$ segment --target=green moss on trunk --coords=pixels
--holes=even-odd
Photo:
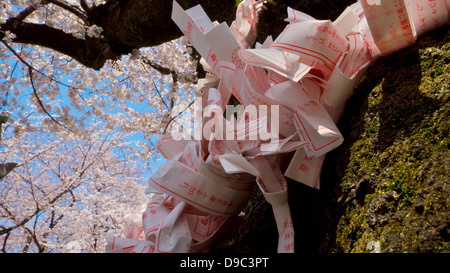
[[[328,154],[323,165],[320,190],[315,190],[294,181],[288,181],[290,206],[294,223],[296,252],[316,253],[345,252],[369,252],[378,250],[382,252],[449,252],[450,194],[449,114],[450,74],[450,30],[440,29],[419,39],[415,45],[386,58],[382,58],[372,65],[346,105],[345,114],[338,126],[345,137],[344,144]],[[263,199],[262,194],[255,194],[247,208],[245,217],[238,234],[219,243],[217,251],[238,252],[276,252],[277,233],[270,207]]]
[[[346,141],[339,151],[337,166],[342,194],[339,206],[345,208],[337,226],[335,251],[350,252],[368,252],[372,250],[366,246],[372,241],[379,241],[383,252],[449,252],[450,248],[448,243],[450,192],[449,177],[450,155],[448,150],[450,129],[449,122],[450,36],[446,29],[441,29],[419,40],[416,45],[375,63],[357,89],[356,95],[348,101],[346,114],[340,126],[346,129]],[[366,181],[367,186],[364,191],[356,191],[361,180]]]

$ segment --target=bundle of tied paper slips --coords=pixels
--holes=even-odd
[[[436,28],[448,25],[450,2],[445,0],[361,0],[348,7],[335,21],[319,20],[291,8],[287,9],[287,27],[274,41],[269,35],[263,44],[256,43],[255,48],[249,48],[254,44],[259,13],[264,1],[244,0],[238,6],[235,21],[230,25],[211,21],[200,5],[184,10],[174,0],[172,18],[202,57],[202,64],[208,76],[200,80],[195,91],[200,103],[200,111],[211,108],[215,114],[203,115],[192,134],[204,131],[206,125],[214,124],[214,130],[209,130],[207,137],[188,139],[170,134],[161,137],[156,147],[166,159],[149,182],[149,203],[138,208],[135,213],[124,217],[125,226],[122,235],[108,238],[107,252],[207,252],[226,226],[240,215],[257,185],[266,199],[272,206],[279,234],[278,252],[294,252],[294,229],[288,203],[286,177],[319,189],[321,169],[325,154],[343,143],[343,138],[336,125],[343,112],[346,101],[370,64],[379,57],[386,56],[415,43],[417,37]],[[247,122],[236,121],[233,114],[226,118],[221,113],[233,94],[245,109],[261,110],[256,115],[249,110],[241,116]],[[264,138],[257,136],[263,128],[270,134]]]

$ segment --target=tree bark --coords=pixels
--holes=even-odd
[[[109,41],[113,49],[119,52],[129,52],[130,49],[144,47],[155,46],[174,39],[180,37],[182,34],[171,18],[172,8],[172,1],[150,0],[141,1],[123,0],[117,1],[110,1],[93,9],[90,17],[96,25],[101,26],[104,30],[104,34]],[[179,0],[178,3],[185,9],[201,4],[202,7],[211,18],[220,22],[226,21],[230,24],[234,20],[235,14],[234,0],[210,1],[190,0]]]

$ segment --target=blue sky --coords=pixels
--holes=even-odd
[[[62,106],[66,105],[70,105],[70,100],[67,94],[68,86],[70,86],[70,81],[71,77],[64,75],[62,79],[58,80],[64,84],[58,84],[60,89],[58,98],[56,102],[53,102]],[[29,96],[33,91],[32,87],[30,86],[23,88],[18,84],[14,84],[15,87],[19,87],[23,90],[23,94],[18,99],[21,105],[25,106],[25,112],[34,111],[34,109],[28,104]],[[143,104],[127,102],[127,105],[134,109],[136,111],[142,113],[150,111],[155,111],[155,108],[151,107],[144,100]],[[150,166],[151,171],[156,171],[157,169],[165,160],[161,155],[157,153],[154,158],[148,162]],[[126,140],[131,141],[136,141],[149,142],[144,139],[143,133],[136,132]],[[24,65],[14,59],[9,61],[10,67],[16,67],[13,73],[21,73],[21,70],[18,68]],[[81,114],[79,111],[72,107],[71,106],[70,114],[77,116]],[[3,135],[5,136],[12,132],[7,132],[7,124],[3,124]],[[150,136],[153,144],[157,142],[159,136]],[[114,107],[110,113],[115,114],[120,111],[118,107]],[[149,179],[151,175],[151,172],[146,172],[150,174],[145,178]],[[159,83],[159,78],[154,79],[157,84]],[[0,83],[7,81],[4,79],[0,79]],[[10,111],[14,111],[11,108]],[[10,117],[14,119],[14,116]],[[1,145],[0,150],[1,152]]]

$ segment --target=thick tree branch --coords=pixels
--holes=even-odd
[[[15,34],[17,36],[13,40],[14,42],[28,44],[43,46],[57,51],[73,58],[87,67],[96,69],[100,69],[107,60],[118,56],[108,51],[108,45],[98,39],[86,37],[85,40],[77,38],[61,30],[50,27],[46,25],[22,22],[14,18],[12,18],[0,26],[1,31],[9,31]],[[0,39],[4,37],[4,33],[0,32]]]
[[[118,0],[111,0],[92,9],[91,18],[95,24],[103,28],[105,37],[110,41],[110,46],[117,52],[130,52],[132,48],[155,46],[179,37],[183,34],[171,19],[172,7],[172,0],[150,0],[140,1]],[[187,9],[196,5],[201,4],[207,13],[211,15],[214,20],[222,21],[226,21],[230,24],[234,20],[235,16],[234,0],[209,1],[193,0],[176,0],[183,8]]]

